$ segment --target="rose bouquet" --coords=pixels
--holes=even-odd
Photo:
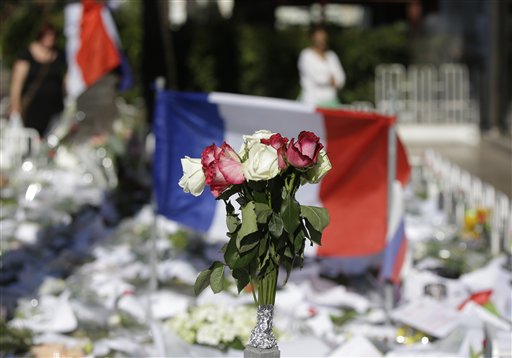
[[[223,290],[223,275],[227,265],[236,282],[239,293],[247,284],[251,286],[255,301],[258,305],[258,324],[250,340],[250,345],[259,348],[271,348],[276,345],[271,330],[272,313],[275,297],[279,266],[286,270],[285,284],[294,265],[302,267],[306,242],[320,244],[322,232],[330,221],[326,209],[319,207],[300,205],[295,198],[296,193],[301,185],[318,183],[332,167],[324,147],[313,132],[302,131],[297,138],[289,140],[278,133],[260,130],[249,136],[243,136],[243,146],[238,154],[227,142],[219,146],[213,144],[204,149],[201,158],[182,158],[183,176],[179,182],[183,190],[197,196],[203,192],[205,185],[209,186],[214,198],[225,201],[229,242],[223,247],[224,262],[215,261],[207,270],[200,273],[195,284],[196,295],[209,285],[215,294]],[[235,209],[232,198],[239,204],[239,209]]]

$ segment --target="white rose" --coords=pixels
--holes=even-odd
[[[248,180],[260,181],[261,180],[267,180],[273,178],[278,175],[280,171],[278,163],[278,155],[277,150],[270,146],[260,143],[254,143],[250,149],[249,149],[247,158],[243,164],[244,177]]]
[[[189,193],[195,196],[199,196],[203,191],[205,186],[205,182],[206,178],[202,168],[201,159],[199,158],[191,158],[187,156],[181,159],[181,162],[183,170],[183,175],[179,182],[179,186],[183,188],[184,192]]]
[[[305,180],[310,183],[314,184],[320,182],[320,181],[332,167],[332,166],[325,150],[326,149],[321,149],[318,156],[316,164],[307,171],[304,175]]]
[[[260,143],[261,138],[262,139],[267,139],[271,137],[274,133],[270,131],[266,130],[259,130],[250,135],[243,135],[243,137],[244,143],[243,141],[242,147],[240,151],[240,155],[243,159],[247,158],[248,151],[250,150],[255,143]]]

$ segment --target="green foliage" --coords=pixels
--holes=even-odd
[[[371,29],[361,28],[354,28],[343,31],[331,32],[330,41],[331,47],[338,55],[346,73],[347,79],[345,86],[339,93],[340,98],[343,103],[350,103],[356,101],[374,101],[374,75],[375,67],[382,63],[391,63],[396,62],[404,64],[409,64],[409,50],[407,36],[407,29],[405,24],[398,23],[396,24]]]
[[[115,11],[112,14],[116,23],[123,50],[132,69],[135,83],[140,83],[140,79],[139,75],[141,67],[142,55],[142,40],[143,36],[142,13],[141,14],[143,3],[140,1],[127,1]],[[141,90],[140,86],[134,86],[133,88],[121,94],[127,101],[132,102],[141,95]]]
[[[251,234],[258,230],[257,221],[257,216],[255,210],[255,204],[253,201],[249,201],[241,210],[242,218],[242,224],[237,236],[236,245],[238,249],[241,249],[241,240]]]
[[[43,22],[48,22],[54,25],[60,34],[57,38],[57,46],[64,50],[65,42],[62,32],[64,21],[63,10],[64,2],[58,1],[19,1],[1,9],[6,12],[5,20],[0,22],[0,48],[1,58],[5,63],[5,67],[11,67],[20,51],[28,47],[31,41],[35,40],[36,34]]]
[[[215,262],[212,266],[210,280],[210,285],[214,293],[218,293],[222,291],[223,289],[224,264],[223,264],[219,262]]]
[[[211,271],[209,268],[208,270],[202,271],[198,276],[195,283],[194,287],[194,291],[195,295],[199,295],[205,288],[209,286],[210,282]]]
[[[307,30],[298,26],[279,30],[271,27],[240,23],[231,20],[204,24],[189,24],[174,33],[176,48],[180,89],[199,91],[224,91],[291,99],[297,99],[300,89],[297,61],[301,50],[309,45]],[[345,87],[338,93],[343,103],[374,100],[374,71],[377,64],[395,62],[409,64],[409,49],[406,24],[394,24],[371,29],[361,28],[341,29],[336,27],[329,29],[331,49],[337,53],[347,75]]]
[[[8,327],[4,320],[0,320],[0,346],[2,353],[8,356],[19,356],[24,354],[28,352],[32,344],[32,337],[31,333],[27,330],[21,330]]]
[[[216,260],[208,269],[201,272],[198,276],[195,283],[194,288],[194,293],[197,295],[203,291],[206,287],[210,286],[215,294],[223,290],[223,286],[224,264]]]
[[[237,48],[240,56],[238,66],[240,67],[239,92],[247,94],[296,99],[300,90],[297,63],[298,54],[308,43],[307,34],[305,29],[295,27],[282,30],[259,26],[239,25]]]
[[[290,166],[285,172],[271,179],[257,182],[249,181],[238,185],[234,185],[219,197],[226,202],[226,206],[229,242],[223,248],[225,264],[216,262],[208,269],[200,273],[195,284],[196,295],[209,285],[215,293],[220,292],[223,288],[224,265],[228,266],[236,282],[239,293],[249,282],[256,286],[258,297],[255,301],[259,304],[274,304],[274,299],[279,265],[286,270],[286,282],[291,271],[296,264],[301,265],[304,257],[305,240],[320,244],[322,231],[327,227],[330,219],[325,208],[302,206],[295,200],[295,195],[305,171]],[[238,201],[242,203],[240,213],[236,212],[229,200],[234,193],[239,195]]]
[[[344,311],[339,315],[330,315],[331,320],[334,325],[338,326],[342,326],[349,322],[358,317],[358,315],[356,311],[352,309],[349,309]]]
[[[329,222],[329,215],[327,209],[319,207],[311,206],[301,206],[301,211],[302,215],[312,226],[316,231],[322,232],[326,227]]]

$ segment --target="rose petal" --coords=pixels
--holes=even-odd
[[[218,154],[221,150],[219,147],[214,144],[211,145],[205,148],[201,156],[201,162],[204,170],[213,162]]]

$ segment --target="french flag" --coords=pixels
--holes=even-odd
[[[380,274],[381,278],[388,280],[395,284],[399,284],[401,270],[405,260],[407,249],[407,240],[405,232],[404,215],[404,191],[400,181],[395,181],[392,194],[393,196],[389,224],[387,232],[387,244],[384,253]]]
[[[71,99],[75,99],[102,77],[116,68],[121,68],[121,77],[120,90],[125,90],[132,85],[133,80],[127,60],[121,49],[121,44],[114,21],[108,7],[101,3],[94,0],[81,0],[83,1],[68,4],[65,8],[65,24],[64,29],[66,37],[66,49],[68,64],[67,92]]]
[[[226,240],[225,204],[215,199],[207,189],[198,198],[183,192],[178,185],[182,172],[180,159],[185,156],[200,157],[205,147],[214,143],[220,146],[224,140],[237,150],[241,147],[243,134],[250,134],[264,128],[291,138],[296,136],[303,130],[311,131],[318,135],[325,146],[333,168],[318,185],[308,185],[301,187],[297,194],[297,199],[301,204],[326,207],[330,214],[331,222],[324,232],[321,246],[316,249],[315,256],[337,258],[365,258],[382,254],[387,244],[387,194],[388,130],[396,118],[373,113],[331,109],[323,109],[289,100],[221,93],[208,94],[161,91],[157,93],[153,128],[156,141],[153,168],[154,192],[158,213],[199,232],[203,232],[209,240]],[[402,145],[398,140],[397,179],[402,183],[407,182],[410,170],[405,151]]]

